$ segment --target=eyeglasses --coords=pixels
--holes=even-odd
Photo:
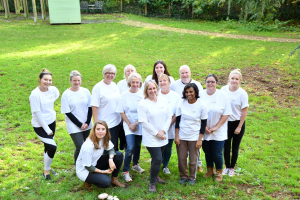
[[[212,84],[216,83],[216,81],[206,81],[207,84]]]
[[[107,72],[104,74],[111,75],[115,75],[115,73],[111,72]]]

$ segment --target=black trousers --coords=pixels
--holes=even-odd
[[[150,183],[156,183],[157,181],[157,177],[159,173],[162,161],[162,155],[165,148],[165,146],[161,146],[163,147],[146,147],[149,152],[151,156],[151,161],[150,178]]]
[[[109,129],[111,136],[111,141],[114,145],[114,150],[117,151],[119,150],[118,145],[118,138],[120,138],[120,150],[123,150],[125,147],[126,143],[126,139],[125,134],[122,123],[120,123],[120,124],[116,126]]]

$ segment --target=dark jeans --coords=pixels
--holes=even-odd
[[[205,154],[205,156],[207,167],[214,167],[214,163],[216,167],[216,169],[223,169],[223,156],[222,152],[224,145],[225,141],[218,141],[212,140],[208,141],[204,140],[202,143],[202,147]]]
[[[74,133],[70,134],[71,137],[76,148],[74,152],[74,162],[76,165],[77,158],[79,154],[81,147],[84,142],[89,135],[90,133],[90,128],[89,130],[81,131],[83,132]]]
[[[94,173],[89,173],[89,174],[86,179],[85,182],[93,184],[100,188],[105,188],[111,185],[111,178],[106,174],[98,173],[92,172]],[[121,152],[117,151],[115,156],[113,160],[116,166],[116,169],[112,172],[112,176],[115,177],[117,177],[119,172],[122,165],[123,159],[123,155]],[[107,170],[109,167],[109,161],[108,163],[109,155],[107,154],[103,154],[97,162],[96,168],[102,170]]]
[[[245,122],[243,125],[239,134],[234,134],[235,129],[236,129],[239,124],[240,121],[239,120],[237,121],[228,121],[228,138],[225,142],[224,149],[224,154],[225,164],[227,168],[234,168],[238,158],[239,151],[239,147],[243,136],[245,131]],[[230,161],[230,152],[232,149],[232,153],[231,162]]]
[[[109,131],[111,136],[111,141],[114,145],[114,150],[117,151],[118,151],[118,141],[120,129],[121,127],[121,122],[120,124],[114,127],[110,128],[109,127]]]
[[[163,161],[162,161],[164,169],[166,167],[168,167],[168,166],[172,152],[172,147],[174,139],[169,139],[169,143],[166,146],[163,152]]]
[[[125,154],[124,164],[123,168],[123,172],[125,172],[129,171],[130,167],[131,160],[132,158],[132,153],[133,155],[133,165],[134,165],[138,164],[140,156],[140,152],[141,146],[142,137],[143,136],[139,135],[129,134],[131,135],[126,135],[126,140],[127,146]]]
[[[147,147],[147,151],[148,150],[150,154],[152,159],[151,163],[150,176],[150,183],[156,183],[157,181],[157,177],[159,173],[161,164],[162,162],[162,154],[164,150],[165,146],[161,146],[163,147]]]

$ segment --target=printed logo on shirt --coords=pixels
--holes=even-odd
[[[195,114],[197,112],[195,111],[190,111],[190,113]]]
[[[163,109],[165,107],[163,106],[162,106],[157,109]]]
[[[209,102],[212,104],[217,103],[214,101]]]
[[[78,98],[80,99],[84,99],[84,96],[80,97]]]
[[[233,99],[231,99],[229,100],[234,102],[236,100]]]

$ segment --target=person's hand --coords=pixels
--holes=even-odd
[[[241,128],[237,127],[234,132],[234,134],[240,134],[241,130]]]
[[[53,132],[49,133],[51,134],[47,134],[49,135],[53,135]]]
[[[157,134],[156,136],[162,140],[165,140],[166,138],[166,137],[163,130],[160,130]]]
[[[212,133],[208,127],[206,125],[205,132],[207,134],[211,134]]]
[[[130,131],[135,132],[136,130],[136,128],[137,124],[135,123],[131,124],[129,126]]]
[[[88,128],[88,124],[84,123],[81,127],[82,130],[84,130]]]
[[[219,128],[214,127],[213,127],[208,130],[212,133],[214,132]]]
[[[112,171],[114,171],[116,168],[115,164],[113,160],[114,159],[109,159],[109,166]]]
[[[106,174],[110,174],[114,171],[110,169],[106,169],[108,170],[103,170],[103,173]]]
[[[202,140],[198,140],[196,144],[196,148],[201,148],[202,146]]]
[[[180,145],[180,141],[178,136],[175,136],[175,143],[178,147]]]

